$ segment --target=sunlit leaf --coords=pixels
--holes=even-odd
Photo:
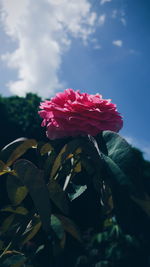
[[[8,144],[4,147],[2,149],[0,152],[0,159],[4,162],[6,163],[8,159],[13,152],[20,144],[25,143],[23,142],[27,140],[27,138],[21,137],[23,138],[19,138]]]
[[[4,175],[5,174],[10,174],[16,176],[16,174],[14,170],[6,169],[2,169],[4,170],[0,172],[0,176]]]
[[[73,158],[73,154],[69,154],[67,157],[67,159],[69,159]]]
[[[72,159],[72,156],[75,152],[76,150],[76,154],[80,153],[81,150],[80,145],[81,145],[83,141],[81,138],[77,138],[72,141],[71,141],[62,148],[57,157],[54,163],[51,174],[51,178],[54,178],[56,174],[63,162],[67,159],[70,154]]]
[[[74,172],[78,173],[81,172],[82,168],[81,161],[78,160],[77,164],[75,164],[74,171]],[[82,150],[80,147],[79,147],[75,150],[74,155],[75,158],[81,154]]]
[[[69,199],[72,201],[77,198],[83,193],[84,193],[87,188],[87,186],[85,185],[76,185],[74,184],[72,185],[75,191],[74,193],[67,194],[69,195]]]
[[[21,203],[24,199],[28,193],[28,190],[26,186],[24,186],[21,180],[22,179],[18,179],[20,178],[16,176],[10,176],[10,174],[7,178],[7,188],[8,196],[11,201],[14,205],[17,205]]]
[[[45,246],[44,244],[43,244],[39,246],[36,251],[35,254],[37,254],[43,250]]]
[[[82,168],[81,166],[81,162],[80,162],[76,164],[74,168],[74,172],[78,173],[81,172]]]
[[[51,206],[49,198],[49,194],[48,189],[43,178],[44,173],[40,170],[32,163],[30,161],[24,160],[23,159],[18,161],[14,164],[14,168],[19,177],[22,181],[22,182],[28,189],[35,206],[40,216],[42,223],[43,228],[44,230],[49,232],[50,230],[50,224]]]
[[[53,148],[50,143],[46,143],[41,147],[40,152],[42,156],[53,150]]]
[[[28,149],[32,148],[36,148],[37,144],[36,140],[32,139],[27,139],[14,150],[8,159],[6,165],[8,166],[12,165],[13,161],[14,162],[20,157],[24,154],[25,154]]]
[[[56,174],[62,162],[62,154],[66,151],[67,145],[65,145],[60,152],[57,157],[53,165],[51,173],[51,178],[53,178]]]
[[[79,147],[75,150],[75,154],[80,154],[82,151],[81,147]]]

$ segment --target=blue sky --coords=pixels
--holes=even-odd
[[[0,93],[5,96],[16,94],[22,96],[29,91],[35,92],[43,97],[49,97],[53,95],[58,91],[68,88],[80,89],[82,92],[95,93],[100,92],[104,98],[111,98],[113,103],[116,103],[124,118],[124,126],[120,133],[130,142],[143,150],[146,158],[150,160],[150,125],[149,121],[150,109],[149,105],[150,89],[150,18],[149,16],[150,4],[149,0],[138,0],[134,1],[128,0],[48,0],[38,0],[32,4],[33,0],[1,0],[0,48],[0,71],[1,75],[0,82]]]

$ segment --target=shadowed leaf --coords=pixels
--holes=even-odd
[[[39,170],[34,164],[29,161],[23,159],[18,161],[14,164],[14,168],[19,177],[22,181],[22,182],[28,189],[35,206],[40,216],[42,223],[43,228],[46,232],[50,231],[50,224],[51,206],[49,198],[49,194],[48,189],[43,178],[43,171]]]
[[[61,220],[56,216],[52,214],[51,217],[51,226],[57,236],[60,240],[62,240],[64,235],[64,230]]]
[[[131,196],[131,200],[132,198],[143,210],[148,216],[149,218],[150,216],[150,198],[146,193],[144,199],[140,199],[133,196]]]
[[[128,142],[118,134],[110,131],[104,131],[102,135],[103,143],[104,141],[107,148],[108,156],[121,170],[126,176],[127,181],[126,179],[127,184],[130,180],[130,184],[132,183],[134,186],[137,193],[143,195],[142,190],[143,192],[143,184],[141,179],[142,175],[142,169],[141,160],[138,155],[135,151],[130,144],[126,143]]]
[[[110,172],[111,177],[116,180],[118,184],[119,182],[119,186],[120,185],[128,186],[134,190],[134,189],[133,185],[131,181],[124,173],[120,168],[112,159],[107,156],[103,155],[103,159],[104,159]]]
[[[0,160],[0,172],[2,172],[5,167],[5,163],[4,162]]]
[[[21,207],[14,208],[10,206],[6,207],[2,209],[1,210],[1,211],[6,212],[17,213],[15,214],[26,215],[28,212],[29,211],[25,208],[20,206]]]
[[[64,214],[68,215],[69,211],[69,204],[67,199],[66,196],[65,192],[64,192],[59,184],[54,180],[50,180],[49,184],[48,185],[49,195],[51,199],[55,204]]]
[[[81,235],[79,230],[73,221],[67,217],[60,215],[56,214],[57,218],[58,217],[62,224],[64,228],[64,230],[70,234],[76,239],[81,242],[82,242],[82,240]]]
[[[11,201],[14,205],[17,205],[21,203],[24,199],[28,193],[28,190],[26,186],[24,186],[22,182],[19,178],[20,177],[14,176],[10,176],[10,174],[7,178],[7,188],[8,196]]]
[[[3,223],[1,227],[1,232],[3,232],[3,233],[7,231],[10,227],[15,217],[15,215],[13,214],[9,216],[3,221]]]
[[[19,254],[19,253],[15,255],[12,255],[8,257],[4,260],[3,265],[6,267],[23,267],[24,264],[26,260],[26,258],[23,254]]]
[[[31,224],[28,228],[26,232],[25,230],[25,233],[22,235],[23,239],[21,242],[22,246],[23,245],[33,238],[38,232],[40,230],[41,226],[41,222],[39,217],[34,217]]]

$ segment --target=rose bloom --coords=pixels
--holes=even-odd
[[[55,139],[72,136],[72,137],[80,135],[84,136],[89,134],[95,136],[99,133],[104,130],[109,130],[117,132],[122,128],[123,122],[121,115],[117,112],[116,105],[112,103],[110,99],[102,99],[102,96],[100,94],[92,95],[85,93],[80,93],[80,91],[75,91],[72,89],[67,89],[63,92],[57,93],[55,97],[45,101],[40,104],[40,109],[39,114],[43,119],[42,126],[47,126],[47,137],[50,139]]]

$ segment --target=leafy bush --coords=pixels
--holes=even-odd
[[[134,149],[119,135],[110,131],[105,131],[94,138],[90,136],[85,137],[69,138],[46,142],[38,142],[34,139],[18,139],[6,146],[0,153],[0,204],[1,208],[0,213],[0,267],[35,267],[50,266],[54,267],[105,266],[115,267],[134,266],[149,266],[149,246],[150,230],[149,226],[150,208],[149,190],[144,169],[144,161]]]
[[[1,148],[10,142],[19,137],[22,136],[29,138],[34,138],[38,140],[46,140],[45,135],[45,131],[41,128],[40,123],[41,125],[41,120],[38,115],[37,113],[38,107],[42,99],[35,94],[29,93],[25,96],[27,97],[12,96],[8,97],[4,97],[0,96],[0,114],[1,118],[0,145]]]

